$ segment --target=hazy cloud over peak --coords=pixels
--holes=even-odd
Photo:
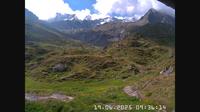
[[[165,5],[156,0],[110,0],[108,3],[108,0],[97,0],[97,3],[93,5],[96,10],[101,14],[107,14],[111,16],[113,15],[124,16],[135,16],[139,17],[144,15],[150,8],[153,8],[158,10],[162,10],[166,12],[173,13],[174,13],[174,10],[172,8],[168,7]]]

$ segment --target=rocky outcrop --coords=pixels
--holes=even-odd
[[[169,75],[173,72],[174,68],[171,66],[169,67],[167,67],[163,69],[160,73],[160,74],[165,75]]]

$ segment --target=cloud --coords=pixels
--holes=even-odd
[[[118,16],[128,17],[132,16],[138,18],[142,16],[151,8],[158,9],[156,10],[161,10],[166,12],[170,12],[170,13],[174,11],[175,12],[173,9],[168,7],[162,3],[156,0],[108,0],[95,0],[97,1],[96,4],[93,5],[94,9],[97,10],[98,13],[101,14],[113,16],[113,15]]]
[[[82,20],[88,15],[90,15],[94,21],[94,19],[96,19],[103,18],[111,16],[128,17],[134,17],[137,19],[144,15],[150,8],[154,8],[160,10],[164,12],[171,13],[175,13],[175,11],[171,8],[170,8],[165,5],[161,3],[156,0],[96,0],[96,3],[92,5],[95,11],[92,11],[92,12],[96,12],[92,14],[91,13],[91,10],[87,9],[81,10],[72,10],[72,9],[67,2],[66,4],[63,0],[26,0],[25,3],[25,7],[31,11],[39,17],[39,19],[46,20],[50,18],[52,18],[56,16],[56,13],[67,14],[76,14],[77,17]]]
[[[87,15],[91,15],[91,13],[89,9],[79,10],[74,10],[76,11],[72,10],[73,9],[69,6],[70,5],[66,3],[65,4],[63,0],[26,0],[25,3],[25,7],[31,11],[39,17],[39,19],[44,20],[49,20],[47,19],[52,18],[56,16],[56,13],[67,14],[76,14],[76,16],[80,19],[84,19]]]
[[[25,7],[31,11],[39,17],[39,19],[46,20],[50,18],[55,17],[57,12],[61,13],[62,14],[66,13],[71,14],[73,14],[74,11],[69,7],[69,5],[62,0],[26,0],[25,3]]]
[[[157,10],[161,10],[159,11],[167,13],[173,16],[175,16],[175,10],[170,7],[166,6],[166,5],[160,2],[158,2],[157,6]]]
[[[90,15],[92,18],[92,20],[103,18],[110,17],[109,15],[99,14],[100,13],[96,14],[92,14]]]
[[[97,3],[93,4],[94,9],[95,9],[100,13],[98,14],[106,15],[111,11],[113,4],[117,2],[118,1],[120,0],[96,0],[96,2]]]
[[[91,15],[91,13],[89,9],[84,9],[86,10],[78,10],[74,11],[74,15],[75,13],[77,17],[82,20],[88,15]]]

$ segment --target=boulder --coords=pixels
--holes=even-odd
[[[136,66],[134,65],[129,65],[128,68],[129,73],[131,71],[135,72],[134,73],[134,74],[138,74],[140,72]]]
[[[133,86],[126,86],[126,88],[125,86],[123,90],[127,95],[141,99],[143,98],[143,97],[139,91],[140,90],[136,90],[138,89],[131,87]]]
[[[170,67],[164,68],[165,69],[161,71],[160,74],[166,75],[170,75],[173,71],[173,67],[171,65]]]
[[[60,64],[57,64],[52,67],[52,71],[55,72],[62,72],[66,71],[67,67],[63,64],[59,63]]]

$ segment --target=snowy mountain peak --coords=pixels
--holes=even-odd
[[[70,20],[78,20],[77,16],[74,14],[66,14],[56,13],[56,16],[55,17],[48,20],[50,22],[58,21],[62,21],[65,20],[63,21]]]
[[[89,15],[88,15],[83,19],[86,20],[91,20],[93,18]]]

